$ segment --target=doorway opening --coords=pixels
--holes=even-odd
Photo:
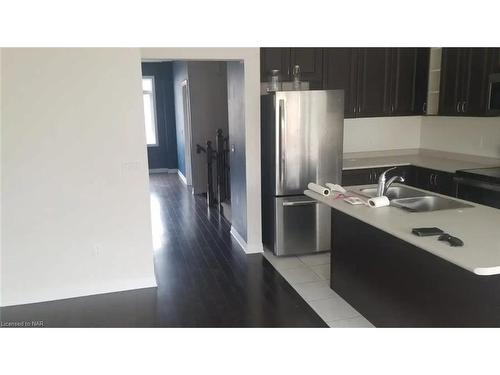
[[[232,225],[236,215],[236,220],[246,224],[246,206],[239,200],[233,208],[231,185],[235,184],[245,195],[244,152],[244,70],[242,61],[176,60],[167,61],[148,61],[142,63],[144,112],[145,128],[150,176],[157,174],[176,174],[188,191],[194,195],[204,197],[208,207],[213,207]],[[236,75],[233,64],[240,64],[238,83],[234,84]]]

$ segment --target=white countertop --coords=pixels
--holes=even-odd
[[[372,208],[361,205],[354,206],[340,199],[322,196],[307,189],[304,194],[333,208],[431,253],[456,265],[478,275],[493,275],[500,274],[500,209],[493,208],[469,202],[475,207],[469,208],[416,213],[393,207]],[[448,242],[438,241],[436,236],[424,237],[419,237],[411,233],[411,229],[417,227],[437,227],[448,233],[461,239],[464,243],[464,247],[451,247]],[[370,188],[376,185],[365,185]],[[435,193],[429,193],[435,195],[440,195]]]
[[[451,153],[426,150],[417,151],[413,150],[409,151],[400,150],[400,154],[396,149],[391,151],[382,152],[348,153],[344,154],[343,165],[343,170],[383,167],[411,165],[453,173],[461,169],[468,169],[489,167],[493,165],[500,165],[500,159],[488,158],[483,158]]]

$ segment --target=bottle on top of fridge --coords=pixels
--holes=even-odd
[[[301,88],[301,74],[300,67],[299,65],[295,65],[293,69],[292,75],[293,77],[293,89],[296,90],[300,90]]]

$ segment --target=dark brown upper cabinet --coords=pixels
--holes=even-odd
[[[425,48],[396,48],[392,49],[391,64],[391,78],[390,99],[391,105],[390,110],[390,114],[399,116],[408,115],[424,114],[426,110],[426,102],[428,81],[429,49]]]
[[[491,74],[492,73],[500,73],[500,48],[488,48],[489,56],[488,72]]]
[[[463,53],[461,48],[443,48],[442,51],[441,74],[440,82],[439,105],[439,115],[454,115],[459,113],[461,97],[461,86],[460,82],[461,72],[461,65],[463,64],[462,53]]]
[[[416,115],[424,113],[427,94],[429,55],[429,49],[425,48],[326,48],[324,52],[324,89],[345,89],[345,118],[399,115]]]
[[[488,83],[488,77],[490,73],[494,72],[495,68],[498,51],[496,48],[443,48],[442,53],[441,79],[440,88],[439,115],[467,116],[479,116],[486,115],[487,111]]]
[[[311,89],[323,89],[323,48],[292,48],[290,54],[290,77],[292,73],[294,65],[299,65],[301,72],[301,80],[309,82]]]
[[[261,82],[265,82],[269,81],[270,75],[272,70],[280,70],[280,80],[285,81],[289,81],[291,76],[290,63],[290,58],[291,48],[260,48],[261,72]]]
[[[268,81],[272,69],[278,69],[281,73],[281,80],[288,81],[292,79],[293,66],[298,64],[301,68],[301,79],[310,82],[310,89],[343,89],[345,93],[345,118],[399,115],[417,115],[425,113],[425,104],[427,93],[429,54],[429,48],[261,48],[261,82]]]
[[[354,117],[354,107],[356,104],[356,69],[357,49],[351,48],[325,48],[323,56],[324,60],[323,67],[323,87],[326,89],[343,89],[345,97],[345,117],[350,118]]]
[[[323,88],[323,48],[261,48],[261,82],[268,82],[272,70],[276,69],[280,71],[280,78],[283,82],[292,80],[293,67],[299,64],[301,71],[301,80],[309,82],[310,89],[319,89]]]
[[[390,69],[391,51],[387,48],[362,48],[357,51],[358,56],[357,61],[357,106],[353,108],[356,117],[365,117],[385,115],[390,114]]]

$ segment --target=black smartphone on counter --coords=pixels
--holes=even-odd
[[[435,236],[440,235],[444,233],[444,231],[436,227],[424,227],[420,228],[414,228],[412,229],[412,233],[418,236],[424,237],[427,236]]]

